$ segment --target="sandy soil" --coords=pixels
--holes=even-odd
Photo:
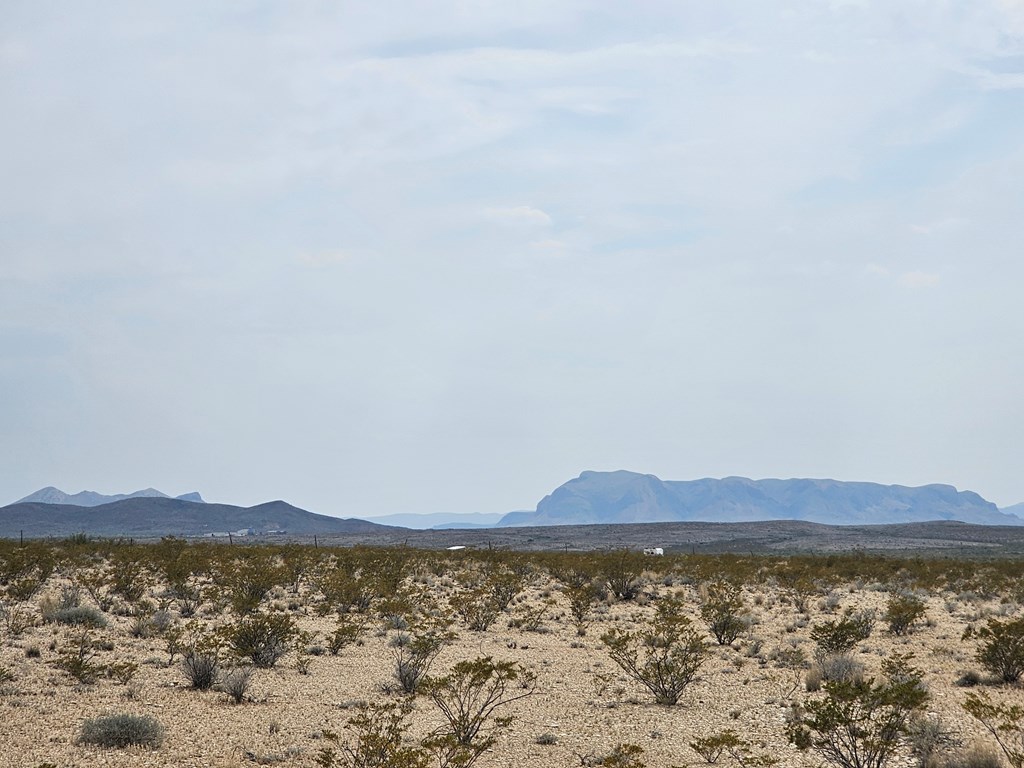
[[[114,644],[114,650],[101,652],[98,661],[134,660],[140,667],[128,686],[109,680],[82,686],[52,663],[73,632],[55,625],[37,626],[14,638],[5,635],[0,660],[14,678],[0,687],[0,766],[33,768],[49,763],[65,768],[84,766],[314,766],[324,728],[341,733],[357,702],[387,699],[379,684],[393,679],[390,634],[373,625],[361,646],[349,646],[339,656],[310,656],[308,674],[299,673],[295,652],[284,657],[274,669],[256,671],[249,702],[235,706],[224,693],[191,691],[178,663],[168,666],[165,640],[131,638],[129,618],[110,615],[110,626],[93,634]],[[510,629],[505,614],[485,633],[472,632],[455,623],[459,638],[439,656],[433,672],[442,672],[457,660],[484,655],[518,662],[538,675],[537,694],[507,707],[515,722],[477,763],[479,768],[581,766],[587,755],[602,755],[623,741],[642,746],[644,764],[655,767],[704,765],[687,743],[729,727],[785,766],[818,766],[821,760],[814,753],[801,753],[787,743],[783,727],[788,703],[808,697],[802,685],[790,696],[795,674],[769,660],[774,648],[796,644],[811,655],[810,629],[814,622],[838,617],[845,608],[884,610],[887,592],[850,588],[834,590],[831,610],[822,596],[814,598],[807,618],[770,588],[744,594],[753,624],[731,648],[715,645],[698,681],[688,688],[678,706],[655,706],[649,694],[612,664],[599,638],[609,626],[645,621],[654,613],[651,603],[598,604],[585,637],[579,637],[568,618],[566,601],[554,584],[534,582],[516,605],[535,604],[546,594],[557,601],[541,633]],[[950,594],[928,597],[927,622],[906,638],[891,637],[881,622],[855,655],[873,675],[888,654],[913,652],[931,693],[927,716],[940,719],[964,743],[991,742],[961,708],[967,690],[953,684],[964,671],[979,668],[973,657],[978,641],[960,639],[966,626],[993,612],[1004,614],[1014,610],[996,601],[959,600]],[[165,743],[157,750],[100,748],[75,744],[83,720],[115,711],[152,715],[166,727]],[[441,722],[431,702],[420,697],[415,704],[413,735],[422,735]],[[325,636],[334,627],[334,619],[317,617],[304,607],[295,613],[303,629]],[[697,591],[691,586],[651,586],[648,591],[685,596],[699,625]],[[1024,704],[1019,688],[987,687],[996,700]],[[902,754],[893,765],[916,765],[912,756]],[[287,600],[281,590],[272,605],[287,609]],[[553,744],[537,743],[546,733],[555,736]],[[40,658],[27,657],[26,649],[39,648]],[[724,756],[719,765],[736,764]]]

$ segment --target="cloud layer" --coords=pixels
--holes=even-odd
[[[1007,1],[907,2],[663,3],[622,6],[559,2],[501,4],[342,4],[10,3],[0,36],[0,299],[0,502],[48,485],[113,492],[151,486],[242,504],[280,497],[330,515],[531,508],[545,492],[584,469],[627,468],[677,480],[705,476],[819,476],[903,483],[950,482],[1006,504],[1024,500],[1016,449],[1024,422],[1018,382],[1024,379],[1020,202],[1024,161],[1024,2]]]

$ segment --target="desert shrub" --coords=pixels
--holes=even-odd
[[[953,684],[959,687],[975,687],[983,682],[982,677],[977,671],[969,670],[963,673]]]
[[[690,742],[690,747],[696,752],[709,764],[716,764],[723,754],[729,754],[743,768],[758,766],[774,766],[778,761],[768,755],[755,753],[750,742],[744,739],[729,728],[719,733]]]
[[[70,626],[79,626],[97,628],[103,628],[107,626],[107,621],[101,611],[91,606],[73,606],[61,607],[59,603],[55,604],[48,604],[44,603],[41,611],[44,621]]]
[[[346,614],[340,614],[334,632],[329,635],[327,647],[331,655],[338,655],[344,648],[353,643],[358,642],[360,637],[364,630],[363,624],[350,619]]]
[[[57,564],[52,552],[43,546],[36,544],[27,544],[7,549],[0,558],[0,585],[6,587],[6,596],[15,602],[24,602],[29,600],[41,590]]]
[[[36,621],[34,615],[27,607],[19,605],[9,605],[4,601],[0,601],[0,621],[10,637],[19,637],[28,629],[35,625]]]
[[[673,705],[677,703],[683,691],[694,679],[698,670],[708,656],[708,648],[702,637],[690,625],[690,621],[683,615],[681,602],[674,599],[665,599],[658,604],[655,617],[650,625],[634,632],[614,628],[601,637],[613,661],[631,677],[649,690],[659,704]]]
[[[916,757],[921,768],[932,768],[937,765],[941,755],[959,743],[954,733],[946,728],[942,720],[937,717],[928,717],[916,714],[910,718],[907,730],[907,739],[911,753]]]
[[[340,613],[346,613],[350,611],[362,612],[369,608],[374,598],[374,585],[367,579],[361,579],[341,568],[335,568],[321,572],[316,579],[317,587],[324,597],[323,612],[336,611]]]
[[[985,627],[978,630],[976,634],[983,640],[982,646],[977,653],[977,661],[993,675],[1004,682],[1016,682],[1024,672],[1024,617],[1013,620],[1003,621],[990,619]]]
[[[630,743],[623,743],[615,746],[609,753],[602,757],[599,763],[603,768],[645,768],[645,764],[640,758],[644,751],[643,748],[638,745]]]
[[[538,605],[523,605],[519,607],[508,623],[509,628],[523,629],[524,631],[535,632],[546,631],[542,623],[555,603],[549,599]]]
[[[845,654],[852,650],[856,645],[869,637],[873,628],[874,616],[872,612],[863,612],[834,621],[828,621],[816,624],[811,629],[810,636],[815,645],[815,658],[820,661],[830,655]]]
[[[631,600],[638,595],[642,586],[640,575],[642,571],[642,562],[636,553],[624,549],[607,555],[604,559],[603,572],[604,580],[609,590],[617,599],[626,601]]]
[[[198,620],[193,620],[182,626],[172,627],[165,633],[170,659],[169,663],[173,663],[175,655],[181,654],[182,658],[181,668],[189,682],[191,688],[197,690],[209,690],[216,682],[220,671],[223,640],[222,634],[208,631]]]
[[[394,672],[402,692],[415,694],[422,680],[443,648],[456,636],[447,629],[447,624],[442,621],[433,621],[421,620],[408,632],[399,632],[391,646],[392,655],[394,660]]]
[[[164,634],[171,625],[172,619],[170,613],[165,610],[159,610],[151,613],[140,610],[135,613],[129,629],[129,634],[138,638],[150,638]]]
[[[825,697],[807,701],[804,710],[797,710],[787,725],[787,738],[800,749],[813,749],[827,762],[846,768],[881,768],[887,764],[907,731],[909,718],[923,707],[929,696],[922,684],[920,671],[910,666],[905,657],[895,656],[883,662],[885,680],[878,682],[872,679],[851,682],[831,681],[825,683]]]
[[[220,660],[217,654],[198,650],[190,650],[184,653],[182,663],[182,669],[192,689],[201,691],[211,689],[218,680],[220,669]]]
[[[409,727],[407,718],[412,706],[409,701],[398,703],[370,704],[348,721],[346,728],[352,735],[352,740],[343,742],[337,733],[323,731],[323,738],[331,744],[320,749],[314,761],[322,768],[426,768],[428,764],[428,755],[421,747],[405,745],[404,740]]]
[[[740,615],[744,607],[739,587],[727,582],[716,582],[706,587],[706,595],[700,607],[700,615],[720,645],[732,644],[747,626]]]
[[[224,636],[228,647],[237,658],[249,659],[257,668],[270,668],[289,651],[289,641],[296,636],[298,630],[292,617],[285,614],[272,614],[256,613],[241,619],[224,630]]]
[[[109,575],[100,563],[93,566],[79,569],[75,575],[76,584],[86,591],[102,612],[108,612],[114,603],[114,596]]]
[[[1003,763],[998,753],[984,746],[976,745],[957,753],[934,762],[934,768],[1003,768]]]
[[[970,715],[980,722],[995,740],[998,747],[1012,768],[1022,768],[1024,761],[1024,706],[993,703],[987,695],[969,692],[963,706]]]
[[[216,685],[218,690],[228,694],[237,705],[243,703],[251,685],[253,674],[252,668],[247,666],[230,668],[221,675],[220,680]]]
[[[466,768],[473,764],[479,756],[495,743],[497,730],[508,726],[512,718],[497,718],[493,715],[498,708],[531,695],[535,691],[536,676],[512,662],[495,662],[490,656],[457,662],[449,673],[441,677],[424,679],[422,690],[439,709],[447,725],[434,731],[424,742],[424,746],[435,754],[440,765],[455,765]]]
[[[808,670],[805,676],[805,688],[807,692],[816,692],[820,689],[823,679],[820,668],[817,665]]]
[[[565,587],[565,593],[569,603],[570,614],[577,631],[578,636],[586,635],[586,627],[590,611],[599,598],[600,589],[592,581],[583,582]]]
[[[70,645],[65,647],[53,663],[59,668],[65,671],[81,683],[92,684],[104,671],[104,666],[93,662],[97,654],[96,644],[87,629],[73,637]]]
[[[163,727],[153,717],[128,714],[114,714],[86,720],[83,724],[78,739],[79,743],[106,747],[121,748],[131,746],[160,747],[165,733]]]
[[[498,616],[502,609],[488,587],[480,587],[475,589],[460,593],[451,599],[450,604],[455,613],[462,619],[470,630],[479,632],[486,631]]]
[[[109,579],[110,591],[130,603],[134,603],[140,600],[145,594],[152,580],[144,563],[145,554],[133,548],[129,550],[123,549],[118,551],[110,558],[109,567]]]
[[[855,682],[863,678],[864,666],[848,654],[833,654],[816,663],[816,667],[820,672],[822,681],[837,682]]]
[[[262,550],[251,550],[244,559],[237,559],[219,568],[217,582],[224,593],[224,597],[235,613],[240,616],[245,616],[255,611],[269,591],[276,585],[284,582],[286,577],[282,568],[278,566],[270,553]]]
[[[892,594],[887,602],[886,612],[883,617],[887,624],[890,632],[897,636],[902,636],[912,631],[914,623],[925,615],[926,609],[925,601],[912,594]]]

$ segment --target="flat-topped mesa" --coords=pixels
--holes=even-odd
[[[505,515],[498,526],[568,525],[658,522],[747,522],[777,520],[798,520],[834,525],[884,524],[951,520],[984,525],[1024,525],[1024,519],[1000,511],[997,506],[971,491],[960,491],[951,485],[937,484],[914,487],[821,479],[752,479],[743,477],[709,478],[685,481],[664,481],[653,475],[620,470],[609,472],[584,471],[579,477],[560,486],[539,502],[535,511]]]

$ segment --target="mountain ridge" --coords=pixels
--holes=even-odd
[[[73,494],[69,494],[53,486],[47,486],[12,503],[37,503],[91,507],[133,498],[170,498],[197,503],[206,503],[202,498],[199,492],[192,492],[173,497],[153,488],[148,488],[125,494],[115,494],[109,495],[87,490]]]
[[[251,530],[258,532],[285,532],[298,535],[325,534],[363,534],[397,530],[393,527],[350,518],[344,519],[313,513],[279,500],[248,507],[195,502],[164,497],[133,497],[94,506],[62,505],[39,502],[16,503],[0,508],[0,537],[14,538],[23,535],[30,538],[71,536],[79,533],[104,537],[208,536]]]
[[[508,513],[497,526],[585,525],[660,522],[746,522],[780,520],[797,520],[832,525],[884,524],[950,520],[987,525],[1024,525],[1024,519],[1002,511],[973,491],[960,491],[951,485],[935,484],[915,487],[864,482],[804,478],[755,480],[736,476],[680,481],[664,481],[654,475],[620,470],[609,472],[586,471],[544,496],[533,513]]]

